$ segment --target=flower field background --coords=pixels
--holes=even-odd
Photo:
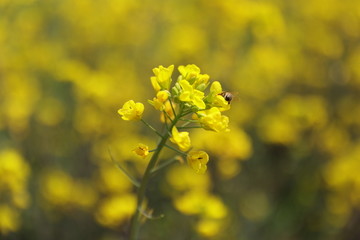
[[[206,174],[196,174],[185,164],[174,163],[154,176],[147,192],[147,202],[159,219],[147,221],[141,228],[141,239],[360,239],[360,205],[360,4],[355,1],[315,0],[210,1],[200,0],[191,1],[69,0],[0,0],[0,239],[124,239],[136,204],[135,190],[131,183],[112,161],[110,156],[138,176],[143,172],[148,160],[137,157],[132,151],[140,141],[155,148],[154,134],[142,125],[122,121],[117,111],[129,98],[145,103],[144,117],[151,123],[158,122],[159,117],[147,102],[153,95],[150,79],[153,67],[195,64],[214,81],[221,81],[223,89],[234,93],[235,97],[228,112],[230,132],[216,133],[197,130],[191,132],[191,140],[198,148],[206,150],[210,157]],[[170,157],[172,153],[165,151],[160,158]]]

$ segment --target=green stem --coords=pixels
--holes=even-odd
[[[140,220],[142,209],[143,203],[145,199],[146,188],[148,184],[152,171],[156,165],[158,159],[161,151],[166,144],[167,141],[170,136],[169,132],[167,130],[166,133],[163,135],[160,134],[161,138],[156,149],[151,158],[140,183],[140,186],[138,190],[137,197],[137,206],[134,215],[132,219],[130,230],[130,240],[134,240],[138,239],[138,235],[140,226]],[[170,129],[174,126],[179,119],[176,117],[171,124]]]
[[[114,165],[121,171],[122,171],[125,176],[132,182],[134,186],[139,187],[140,185],[140,183],[131,175],[119,164],[121,163],[116,162],[111,153],[110,148],[108,149],[110,157]]]
[[[185,127],[182,126],[177,128],[180,129],[189,129],[198,128],[202,128],[204,127],[198,126],[183,126]]]
[[[192,122],[186,122],[182,125],[180,126],[183,127],[184,127],[190,124]]]
[[[181,118],[180,120],[185,122],[188,123],[195,123],[199,122],[199,120],[185,119]]]
[[[193,112],[194,111],[186,111],[188,112],[185,112],[180,116],[183,117]]]
[[[151,173],[153,174],[166,167],[175,162],[176,162],[180,161],[175,157],[173,158],[172,158],[169,160],[161,162],[160,164],[153,169],[152,169]]]
[[[166,144],[165,143],[165,147],[166,147],[178,153],[183,156],[184,156],[188,155],[186,153],[176,149],[177,148],[173,148],[173,147]]]
[[[173,100],[169,99],[170,104],[175,117],[176,117],[176,112],[174,107],[172,103],[172,101]]]
[[[168,113],[164,110],[163,111],[163,112],[166,118],[167,117],[171,122],[172,120]],[[166,122],[166,121],[165,120],[165,122]]]
[[[155,128],[145,121],[146,120],[141,119],[142,122],[152,130],[159,136],[162,138],[163,137]]]

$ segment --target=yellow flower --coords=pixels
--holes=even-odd
[[[164,91],[158,91],[156,97],[151,101],[152,100],[148,100],[149,103],[155,107],[155,109],[162,111],[165,107],[164,104],[167,100],[169,96],[169,92],[166,90],[162,90]]]
[[[204,97],[204,93],[200,91],[193,88],[188,81],[184,80],[180,80],[179,83],[182,89],[182,91],[179,97],[180,100],[184,102],[189,102],[191,103],[200,109],[204,109],[206,107],[204,102],[203,99]]]
[[[160,91],[161,90],[168,90],[170,86],[171,82],[171,76],[173,72],[174,68],[174,65],[171,65],[167,68],[166,68],[161,65],[157,68],[154,68],[153,71],[155,75],[156,76],[151,77],[151,82],[156,92]]]
[[[184,79],[186,80],[195,88],[202,84],[204,85],[204,90],[207,85],[209,78],[210,78],[209,75],[205,74],[200,74],[200,68],[193,64],[185,66],[179,66],[178,69],[182,76],[181,80],[182,79]]]
[[[212,93],[216,95],[220,94],[222,91],[222,87],[220,83],[221,82],[215,81],[211,84],[210,91],[210,93]]]
[[[212,107],[211,109],[199,112],[198,113],[199,117],[199,121],[203,128],[207,130],[211,130],[217,132],[225,132],[229,131],[228,127],[229,119],[227,116],[222,116],[220,110],[216,107]]]
[[[190,142],[189,132],[178,132],[177,128],[174,126],[172,129],[172,136],[170,139],[170,141],[178,145],[179,149],[183,151],[187,151],[191,146],[191,140]]]
[[[187,156],[187,161],[189,165],[196,173],[203,174],[206,172],[207,168],[207,164],[209,160],[209,157],[207,153],[203,151],[190,151]]]
[[[224,97],[220,95],[216,95],[211,105],[211,106],[216,107],[221,111],[224,111],[229,110],[231,105],[226,101]]]
[[[132,100],[129,100],[124,104],[122,108],[118,110],[118,112],[121,116],[122,114],[122,119],[125,120],[129,121],[130,120],[139,120],[143,117],[142,116],[144,109],[144,105],[141,103],[136,103]]]
[[[146,157],[149,153],[149,148],[148,146],[141,143],[139,143],[137,147],[134,149],[133,150],[134,153],[139,156],[143,158],[147,158]]]
[[[200,68],[193,64],[189,64],[186,66],[182,66],[184,65],[179,66],[178,69],[180,73],[183,77],[183,79],[189,80],[198,78],[197,77],[199,73],[200,75]]]
[[[217,107],[221,111],[229,110],[230,108],[230,104],[226,101],[224,97],[220,95],[223,91],[220,82],[216,81],[214,81],[211,85],[209,95],[205,98],[205,102],[212,107]]]

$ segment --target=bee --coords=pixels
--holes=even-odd
[[[230,104],[234,97],[234,95],[230,92],[224,91],[219,94],[220,95],[229,103],[227,104]]]

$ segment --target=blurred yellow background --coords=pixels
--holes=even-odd
[[[154,95],[150,82],[151,69],[158,66],[196,64],[214,80],[222,81],[224,89],[238,94],[229,112],[231,132],[220,135],[202,131],[189,133],[195,145],[211,154],[207,175],[196,175],[184,165],[176,164],[155,176],[148,193],[148,202],[158,216],[164,212],[165,218],[147,222],[141,230],[142,239],[359,239],[360,173],[360,4],[356,1],[317,0],[313,1],[261,0],[196,1],[69,0],[0,0],[0,237],[11,239],[121,239],[128,226],[128,221],[135,208],[135,192],[129,181],[110,161],[109,148],[114,158],[140,175],[147,161],[138,159],[131,151],[140,140],[154,148],[156,136],[140,124],[121,121],[117,111],[127,99],[145,102]],[[159,117],[147,103],[144,118],[155,124]],[[164,158],[171,155],[165,151]]]

